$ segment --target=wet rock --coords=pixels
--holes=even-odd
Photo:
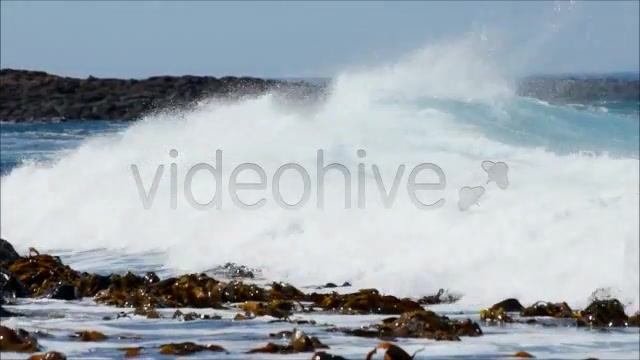
[[[12,272],[5,268],[0,265],[0,297],[4,302],[4,297],[25,297],[29,295],[27,288],[23,282]]]
[[[225,300],[223,284],[218,281],[203,274],[189,274],[174,278],[170,278],[148,285],[143,278],[131,274],[121,278],[112,279],[112,285],[96,294],[94,300],[98,303],[120,307],[149,308],[182,308],[186,307],[201,308],[222,308],[221,303]]]
[[[507,312],[520,312],[524,310],[525,309],[523,305],[517,299],[513,298],[509,298],[495,304],[490,308],[493,310],[501,309]]]
[[[636,313],[628,318],[628,326],[633,327],[640,327],[640,311],[637,311]]]
[[[578,326],[605,327],[623,327],[628,325],[628,317],[625,313],[623,305],[616,299],[612,299],[610,300],[597,300],[593,302],[585,309],[576,314]]]
[[[506,313],[511,312],[521,312],[526,309],[522,305],[517,299],[513,298],[509,298],[504,300],[493,305],[491,308],[480,311],[480,319],[488,323],[509,323],[514,322],[513,318]]]
[[[496,309],[492,308],[480,311],[480,319],[488,323],[509,323],[513,322],[513,318],[508,315],[503,308],[500,307]]]
[[[316,325],[316,322],[313,320],[296,319],[298,320],[288,319],[278,319],[269,321],[269,323],[275,323],[284,322],[299,325]]]
[[[292,302],[284,300],[275,300],[268,303],[258,302],[245,302],[241,307],[245,312],[247,316],[259,317],[260,316],[270,316],[281,319],[282,318],[288,318],[294,310],[294,305]]]
[[[410,355],[399,346],[386,342],[379,345],[367,354],[366,360],[371,360],[374,354],[377,354],[380,349],[384,355],[384,360],[412,360],[418,352],[422,351],[422,349],[417,351],[412,355]]]
[[[199,314],[195,312],[184,313],[179,310],[176,310],[172,317],[174,319],[178,319],[182,321],[190,321],[198,319],[207,320],[217,320],[221,319],[221,316],[215,315],[211,315]]]
[[[253,319],[255,317],[244,315],[246,314],[236,314],[233,319],[235,321],[240,321]]]
[[[322,296],[311,296],[314,302],[325,310],[336,311],[349,314],[367,314],[371,313],[378,314],[399,314],[422,309],[421,305],[410,299],[401,299],[388,295],[381,295],[376,289],[363,289],[356,293],[344,294],[333,293]]]
[[[127,358],[137,357],[137,356],[141,355],[141,351],[145,348],[141,347],[129,347],[127,348],[120,348],[119,350],[123,351],[124,353],[124,357]]]
[[[445,316],[441,316],[431,311],[421,309],[416,311],[404,313],[399,318],[391,319],[387,319],[381,323],[372,326],[368,329],[359,329],[342,331],[349,335],[380,338],[383,339],[406,338],[422,338],[440,340],[459,341],[461,336],[468,336],[470,337],[481,336],[483,332],[478,324],[468,319],[463,321],[452,320]]]
[[[269,298],[275,300],[301,300],[305,299],[305,294],[301,291],[293,286],[292,285],[280,282],[274,282],[271,284],[271,288],[269,292]]]
[[[511,357],[522,358],[534,358],[534,356],[527,352],[521,351],[516,353]]]
[[[76,332],[72,337],[77,337],[80,341],[87,342],[101,341],[107,339],[107,336],[100,332],[96,331],[88,330],[90,331],[86,331]]]
[[[84,272],[80,274],[81,278],[80,281],[75,283],[82,297],[91,297],[95,296],[98,292],[108,288],[111,284],[111,277],[104,275],[91,274]]]
[[[152,285],[159,282],[160,281],[159,277],[154,273],[156,272],[147,272],[144,277],[143,280],[145,285]]]
[[[33,296],[40,297],[52,291],[62,284],[75,284],[81,281],[80,273],[63,264],[59,258],[48,255],[41,255],[36,251],[31,251],[35,255],[24,258],[17,259],[10,264],[8,270],[14,274],[25,286],[28,292]]]
[[[28,332],[22,329],[14,330],[4,326],[0,325],[0,352],[9,352],[32,353],[38,351],[39,347],[36,338],[32,337]]]
[[[311,337],[306,334],[302,331],[297,329],[294,329],[290,339],[289,345],[297,352],[311,352],[320,349],[328,349],[329,347],[322,343],[320,341],[317,337]]]
[[[158,319],[162,318],[161,314],[154,308],[149,306],[149,307],[142,306],[135,309],[133,313],[136,315],[143,316],[149,319]]]
[[[328,349],[329,347],[320,342],[320,340],[316,337],[310,337],[300,330],[294,329],[290,337],[290,342],[286,345],[280,345],[273,343],[268,343],[265,347],[250,350],[246,353],[255,353],[288,354],[304,352],[314,352],[320,349]]]
[[[541,302],[537,302],[531,306],[526,308],[521,311],[521,316],[526,317],[544,317],[565,318],[569,318],[573,317],[573,312],[566,302],[560,303]]]
[[[236,279],[240,278],[251,279],[255,278],[254,270],[247,267],[247,266],[237,264],[235,263],[229,262],[210,270],[214,275],[220,275],[227,278],[232,278]]]
[[[291,354],[296,352],[291,346],[287,345],[281,345],[273,343],[268,343],[266,346],[259,348],[252,349],[247,352],[247,354],[261,353],[278,354]]]
[[[226,352],[226,350],[220,346],[216,345],[202,345],[196,344],[192,342],[184,342],[182,343],[177,343],[165,344],[160,346],[160,353],[167,355],[189,355],[195,353],[204,351],[217,352]]]
[[[0,263],[7,261],[12,261],[17,259],[21,257],[20,256],[15,250],[12,244],[6,240],[1,238],[0,239]]]
[[[446,293],[444,289],[440,289],[435,295],[426,296],[418,300],[418,303],[422,305],[448,304],[455,303],[461,298],[452,294]]]
[[[316,288],[321,289],[326,289],[342,287],[349,287],[352,285],[348,282],[341,283],[343,284],[341,285],[337,285],[336,283],[330,282]]]
[[[72,301],[73,300],[78,300],[83,299],[77,287],[73,285],[69,284],[63,284],[55,287],[52,290],[45,294],[45,297],[52,299]]]
[[[311,360],[349,360],[341,356],[329,354],[329,353],[322,351],[318,352],[316,352],[312,355]]]
[[[248,284],[238,281],[232,281],[227,284],[220,283],[220,289],[222,289],[222,301],[229,302],[260,301],[264,301],[268,300],[267,290],[253,284]]]
[[[28,360],[67,360],[66,355],[63,354],[63,353],[52,351],[43,354],[39,354],[33,355],[28,358]]]

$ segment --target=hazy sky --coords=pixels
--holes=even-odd
[[[628,1],[576,2],[534,1],[530,2],[510,1],[484,2],[479,1],[372,2],[201,2],[47,1],[1,2],[1,64],[3,68],[37,69],[65,75],[84,76],[143,77],[162,74],[190,74],[270,76],[327,76],[344,66],[376,62],[435,41],[462,36],[466,33],[487,29],[505,39],[512,51],[527,54],[527,72],[534,73],[639,71],[639,1]]]

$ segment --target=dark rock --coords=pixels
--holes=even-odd
[[[426,296],[418,300],[418,303],[422,305],[450,304],[456,302],[461,298],[452,294],[446,293],[444,289],[439,289],[438,294]]]
[[[126,358],[130,358],[139,356],[141,352],[144,348],[142,347],[127,347],[125,348],[119,348],[119,350],[124,351],[124,357]]]
[[[216,345],[201,345],[190,342],[186,342],[182,343],[177,343],[165,344],[160,346],[160,353],[167,355],[189,355],[195,353],[204,351],[217,352],[226,352],[226,350],[220,346]]]
[[[628,318],[628,326],[633,327],[640,327],[640,311],[637,311],[636,313]]]
[[[20,258],[19,254],[17,253],[11,243],[4,239],[0,238],[0,263],[7,261],[12,261],[17,259]]]
[[[4,299],[5,296],[12,297],[24,297],[28,296],[28,291],[24,283],[13,273],[7,269],[0,266],[0,298]]]
[[[68,284],[62,284],[64,285],[59,285],[45,295],[45,297],[52,299],[72,301],[73,300],[78,300],[83,299],[79,291],[76,286]]]
[[[473,337],[483,335],[483,332],[478,324],[468,319],[463,321],[452,320],[445,316],[441,316],[431,311],[424,310],[403,313],[399,318],[391,319],[387,319],[380,324],[376,324],[367,329],[341,329],[341,331],[349,335],[367,337],[373,337],[383,339],[408,338],[422,338],[440,340],[459,341],[461,336],[468,336]]]
[[[367,355],[366,360],[371,360],[378,350],[383,350],[384,356],[384,360],[410,360],[414,359],[416,354],[424,349],[419,350],[410,355],[404,350],[398,346],[388,342],[384,342],[377,346],[371,351]]]
[[[349,360],[341,356],[330,354],[324,351],[318,351],[320,352],[316,352],[312,355],[311,360]]]
[[[629,317],[625,313],[624,308],[620,302],[616,299],[611,299],[609,300],[597,300],[593,302],[585,309],[577,313],[577,322],[578,326],[607,327],[621,327],[628,326]]]
[[[86,342],[92,342],[99,341],[107,339],[107,336],[100,332],[91,330],[86,331],[77,332],[71,336],[77,338],[81,341]]]
[[[258,302],[245,302],[241,307],[245,312],[246,316],[254,317],[261,316],[271,316],[277,318],[288,318],[294,310],[294,305],[291,301],[283,300],[274,300],[268,303]]]
[[[156,283],[160,281],[159,277],[153,272],[147,272],[144,278],[144,283],[147,285],[151,285]]]
[[[492,308],[480,311],[480,320],[490,323],[509,323],[513,322],[513,318],[507,314],[505,310],[501,307],[496,308],[492,307]]]
[[[349,314],[367,314],[371,313],[380,314],[400,314],[411,311],[421,310],[422,306],[416,302],[410,299],[401,299],[388,295],[381,295],[376,289],[363,289],[356,293],[344,294],[333,293],[329,294],[311,294],[310,299],[325,310],[331,310]]]
[[[634,79],[624,79],[611,77],[593,78],[539,78],[530,78],[522,80],[518,85],[517,91],[518,95],[532,97],[547,101],[564,103],[568,102],[581,103],[595,101],[640,101],[640,81],[637,77]]]
[[[491,308],[480,311],[480,318],[484,321],[490,323],[509,323],[514,322],[513,318],[506,312],[522,312],[526,309],[517,299],[513,298],[509,298],[504,300],[493,305]],[[536,306],[531,309],[529,310],[529,314],[539,310]]]
[[[35,354],[28,358],[28,360],[67,360],[66,356],[63,353],[52,351],[41,354]]]
[[[538,316],[543,317],[566,318],[573,318],[573,311],[566,302],[561,303],[557,303],[543,302],[540,301],[526,308],[521,311],[521,316],[526,317],[531,317]]]
[[[197,100],[206,98],[233,99],[263,94],[269,91],[275,92],[285,98],[293,98],[303,101],[322,93],[321,88],[310,83],[260,79],[247,77],[226,77],[222,78],[187,76],[166,76],[152,77],[144,80],[126,79],[110,79],[90,77],[83,79],[58,76],[38,71],[0,69],[0,121],[53,121],[57,119],[88,120],[135,120],[160,109],[171,108],[188,108]]]
[[[178,319],[182,321],[190,321],[198,319],[209,320],[220,320],[221,316],[216,315],[210,316],[212,315],[199,314],[194,312],[184,313],[179,310],[176,310],[172,317],[174,319]]]
[[[9,352],[32,353],[39,350],[39,346],[36,338],[32,337],[28,332],[22,329],[14,330],[4,326],[0,325],[0,352]]]
[[[258,353],[284,354],[288,354],[304,352],[313,352],[322,349],[328,349],[329,347],[320,342],[320,340],[316,337],[310,337],[300,330],[295,329],[291,332],[289,343],[286,345],[281,345],[272,343],[268,343],[266,346],[248,351],[249,354]]]
[[[534,358],[534,356],[527,352],[521,351],[519,351],[512,355],[512,357],[519,358]]]
[[[524,310],[525,309],[523,305],[517,299],[513,298],[509,298],[495,304],[490,308],[495,310],[499,309],[503,309],[506,312],[520,312]]]

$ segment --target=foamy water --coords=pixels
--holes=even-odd
[[[142,120],[118,134],[89,139],[51,164],[27,164],[2,177],[1,234],[23,252],[31,245],[42,251],[63,251],[84,270],[122,269],[122,258],[105,254],[123,254],[139,259],[134,268],[159,267],[170,273],[200,271],[230,261],[261,269],[268,279],[289,281],[297,285],[350,281],[356,287],[374,287],[397,295],[420,296],[444,287],[463,294],[461,305],[479,309],[507,297],[518,297],[524,304],[539,300],[566,301],[573,306],[584,306],[592,290],[606,286],[634,312],[639,306],[639,175],[637,119],[599,112],[592,113],[514,97],[510,81],[501,77],[499,69],[475,42],[465,40],[424,48],[393,63],[347,72],[335,78],[330,97],[318,109],[289,108],[270,95],[233,104],[208,103],[189,113],[159,115]],[[200,162],[222,169],[221,209],[195,210],[183,197],[186,172]],[[271,188],[277,169],[288,162],[300,165],[309,176],[309,197],[300,209],[288,210],[277,205]],[[228,190],[232,170],[244,162],[259,165],[266,174],[266,189],[238,191],[244,204],[264,199],[264,207],[251,211],[234,206]],[[420,163],[436,164],[446,176],[445,189],[417,191],[418,200],[426,204],[445,199],[442,208],[419,209],[411,202],[407,187],[410,171]],[[301,199],[303,184],[299,173],[287,170],[279,180],[282,199],[292,204]],[[345,210],[345,176],[333,170],[318,182],[317,151],[323,151],[324,165],[339,163],[351,171],[349,208]],[[130,165],[136,165],[146,192],[150,188],[159,165],[165,165],[152,206],[145,210]],[[200,203],[209,202],[217,187],[210,174],[203,172],[194,177],[192,193]],[[480,166],[484,160],[508,163],[509,188],[500,189]],[[457,207],[460,188],[484,186],[484,195],[466,212]],[[380,194],[380,182],[386,194],[393,190],[394,179],[398,179],[396,200],[386,209]],[[175,164],[176,209],[172,209],[171,164]],[[422,171],[417,182],[438,182],[434,172]],[[256,173],[247,170],[238,177],[241,181],[259,181]],[[318,187],[325,189],[325,209],[318,209]],[[82,251],[98,249],[91,261],[83,261]],[[222,165],[216,162],[216,150],[222,150]],[[632,346],[629,355],[640,351]],[[379,169],[378,181],[373,166]]]

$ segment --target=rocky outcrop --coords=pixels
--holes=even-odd
[[[557,319],[567,319],[572,321],[567,324],[573,323],[578,327],[591,327],[595,328],[614,327],[636,327],[640,326],[638,319],[639,312],[629,317],[625,312],[624,307],[620,301],[616,299],[602,299],[596,298],[592,299],[590,304],[583,310],[576,311],[572,310],[566,302],[556,303],[539,301],[528,307],[523,307],[517,299],[510,298],[493,305],[491,308],[482,310],[480,313],[481,320],[488,324],[495,323],[515,323],[535,324],[538,322],[534,319],[523,320],[513,318],[514,313],[518,313],[521,318],[543,317]]]
[[[172,76],[157,76],[144,79],[123,79],[90,77],[83,79],[59,76],[40,71],[0,69],[0,122],[87,120],[134,120],[158,110],[189,107],[199,100],[212,98],[225,99],[235,99],[272,92],[283,96],[285,100],[307,103],[320,99],[325,95],[326,86],[309,82],[262,79],[250,77]],[[640,101],[640,81],[637,77],[623,78],[610,77],[594,78],[552,78],[536,77],[522,80],[517,85],[517,94],[554,102],[631,101]]]
[[[560,102],[571,102],[580,103],[598,101],[640,101],[640,79],[627,79],[610,77],[596,78],[529,78],[521,81],[518,85],[517,93],[522,96],[532,97],[547,101]]]
[[[270,90],[294,99],[307,100],[317,93],[318,87],[304,82],[293,82],[246,77],[174,76],[158,76],[140,80],[89,77],[85,79],[59,76],[39,71],[4,69],[0,71],[0,121],[22,122],[27,121],[102,120],[133,120],[160,109],[189,106],[198,100],[208,98],[218,98],[231,99],[262,94]]]
[[[17,259],[21,257],[20,256],[16,251],[12,245],[12,244],[5,240],[1,238],[0,239],[0,262],[8,261],[12,261]]]

